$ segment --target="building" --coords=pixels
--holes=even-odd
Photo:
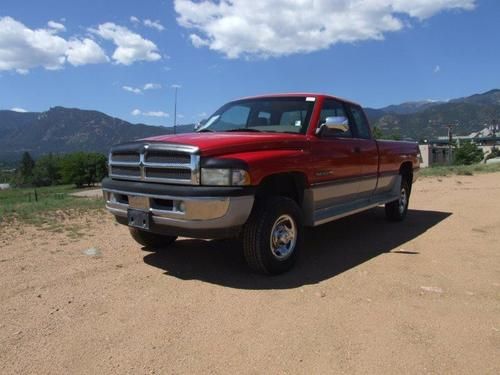
[[[420,164],[423,168],[435,165],[443,165],[450,164],[453,160],[453,148],[450,148],[449,144],[450,144],[448,135],[433,140],[429,140],[424,144],[419,145],[420,150],[423,162]],[[499,124],[494,126],[486,127],[480,131],[470,133],[469,135],[463,136],[453,136],[453,140],[457,147],[460,147],[460,144],[464,142],[472,142],[478,146],[483,152],[486,157],[494,147],[500,148],[500,128]]]
[[[436,165],[443,165],[450,164],[452,157],[450,149],[448,146],[437,145],[431,144],[423,144],[419,146],[422,159],[421,166],[423,168]]]

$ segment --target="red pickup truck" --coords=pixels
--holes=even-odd
[[[123,224],[129,226],[132,237],[146,247],[161,248],[173,243],[178,236],[197,238],[216,238],[241,237],[245,257],[249,266],[256,271],[271,274],[281,273],[291,268],[302,245],[304,226],[312,227],[384,204],[388,220],[401,221],[406,215],[412,185],[419,169],[418,143],[374,140],[365,114],[359,105],[333,96],[303,93],[271,95],[240,99],[224,105],[193,133],[154,137],[114,146],[109,155],[109,175],[102,184],[107,209]]]

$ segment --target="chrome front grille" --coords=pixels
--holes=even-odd
[[[172,144],[158,143],[131,143],[113,147],[109,156],[109,169],[110,177],[118,179],[134,180],[139,181],[197,185],[200,183],[199,178],[199,156],[197,147]]]
[[[126,153],[122,152],[120,153],[114,153],[113,156],[113,161],[118,162],[124,162],[139,163],[140,159],[140,157],[138,153]]]

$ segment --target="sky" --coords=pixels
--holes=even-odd
[[[500,87],[500,0],[251,0],[172,0],[123,0],[117,1],[87,0],[0,0],[0,108],[39,112],[55,106],[98,110],[134,123],[171,126],[174,120],[174,91],[178,94],[177,123],[193,123],[205,118],[228,100],[259,94],[282,92],[321,92],[340,96],[374,108],[414,100],[445,100],[469,95]]]

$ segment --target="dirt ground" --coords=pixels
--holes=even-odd
[[[295,269],[286,275],[267,277],[252,274],[246,268],[236,241],[179,240],[172,249],[156,253],[143,250],[129,238],[127,228],[117,225],[105,211],[79,217],[59,216],[57,224],[43,229],[9,223],[0,228],[0,374],[68,374],[115,373],[146,374],[152,373],[311,374],[340,373],[379,374],[500,374],[500,174],[421,179],[414,187],[410,210],[406,222],[393,224],[385,221],[382,209],[376,209],[308,231],[305,249]]]

